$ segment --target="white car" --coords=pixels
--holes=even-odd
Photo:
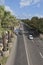
[[[31,35],[29,35],[29,39],[33,40],[33,36]]]

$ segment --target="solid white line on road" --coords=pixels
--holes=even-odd
[[[27,51],[26,42],[23,34],[24,43],[26,52],[27,58],[28,65],[30,65],[29,60],[28,52]]]
[[[23,36],[25,48],[27,59],[28,65],[30,65],[28,53],[27,48],[26,42],[24,34],[23,35]],[[22,25],[23,30],[22,33],[24,31],[24,27]]]
[[[39,53],[41,57],[42,59],[43,57],[43,56],[41,52],[39,52]]]

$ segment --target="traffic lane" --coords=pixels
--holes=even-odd
[[[41,38],[37,37],[35,38],[34,36],[34,41],[32,42],[37,44],[36,45],[39,49],[43,56],[43,41],[39,39]],[[28,26],[24,25],[22,26],[24,26],[25,34],[25,37],[26,35],[28,39],[29,37],[29,32],[30,32]],[[28,30],[28,33],[26,33],[27,32]]]
[[[30,63],[30,65],[39,65],[43,65],[43,60],[40,55],[39,53],[39,49],[38,48],[32,40],[30,40],[26,37],[25,36],[26,40],[27,44],[26,42],[27,48],[28,55],[30,58],[29,57]],[[33,64],[31,64],[31,63],[32,63]]]
[[[31,45],[30,46],[27,44],[27,46],[29,46],[30,47],[30,49],[32,48],[33,50],[30,50],[30,51],[32,55],[29,55],[32,56],[31,58],[33,57],[34,58],[32,61],[34,65],[43,65],[43,42],[39,38],[35,38],[34,40],[30,40],[28,39],[29,33],[27,34],[25,33],[26,38],[28,39],[28,43],[30,41],[30,43]],[[25,32],[27,31],[30,31],[28,28],[28,27],[24,26],[24,30],[25,30]],[[32,51],[33,51],[33,54]],[[28,47],[27,48],[28,48]],[[36,56],[36,57],[35,57]],[[34,60],[35,59],[35,60]]]
[[[34,43],[36,43],[37,48],[38,46],[40,56],[42,57],[40,58],[43,58],[43,41],[41,40],[39,39],[41,38],[34,38]],[[42,60],[43,60],[43,59],[42,59]]]
[[[17,48],[16,54],[15,63],[14,65],[28,65],[26,55],[24,43],[23,36],[22,35],[18,35]]]
[[[43,41],[38,38],[39,37],[35,38],[34,36],[34,40],[31,40],[34,45],[35,43],[36,48],[37,46],[38,52],[39,57],[40,56],[42,64],[43,64]],[[29,40],[29,34],[30,33],[25,33],[25,35]],[[26,30],[24,31],[26,32]]]

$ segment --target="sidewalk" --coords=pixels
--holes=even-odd
[[[9,57],[5,65],[14,65],[15,57],[16,53],[17,41],[17,36],[15,36],[15,39],[14,44]]]

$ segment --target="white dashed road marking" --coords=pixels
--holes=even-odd
[[[41,57],[42,59],[43,57],[43,56],[41,52],[39,52],[39,53]]]

